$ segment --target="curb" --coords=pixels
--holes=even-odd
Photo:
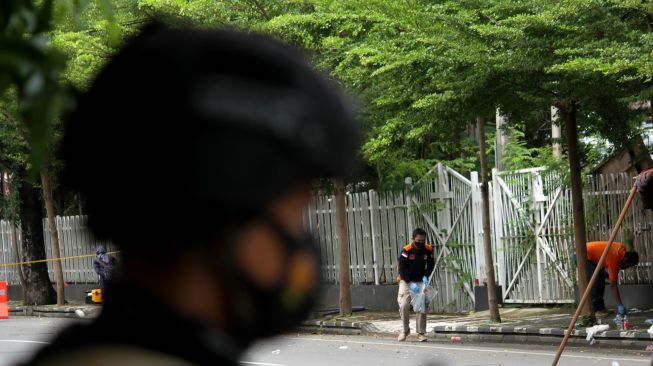
[[[22,306],[16,306],[9,309],[9,316],[16,316],[39,317],[67,318],[84,319],[93,318],[97,316],[101,310],[101,308],[84,307],[64,306]]]
[[[343,329],[350,329],[363,330],[370,327],[376,328],[373,324],[365,322],[359,322],[337,321],[329,321],[311,320],[303,321],[301,326],[306,327],[328,328]]]
[[[551,328],[516,327],[494,326],[463,326],[441,325],[432,327],[428,334],[429,338],[441,341],[450,341],[452,336],[461,336],[461,342],[490,342],[558,344],[564,335],[566,331],[561,329]],[[396,334],[379,330],[373,323],[364,322],[331,321],[309,320],[303,322],[299,329],[310,332],[318,332],[347,335],[356,334],[363,334],[383,336],[394,336]],[[595,334],[596,346],[619,347],[628,347],[640,350],[653,342],[653,336],[647,332],[627,331],[613,331],[609,330]],[[592,346],[586,340],[587,332],[583,330],[573,330],[568,342],[577,346]]]
[[[433,327],[433,333],[455,333],[462,334],[466,333],[481,334],[528,335],[565,337],[566,330],[555,328],[512,327],[496,326],[461,326],[441,325]],[[649,341],[653,340],[653,335],[646,332],[636,331],[621,331],[607,330],[609,331],[599,332],[594,335],[594,339],[615,339],[632,340]],[[588,335],[583,328],[582,330],[573,330],[569,337],[584,338]]]

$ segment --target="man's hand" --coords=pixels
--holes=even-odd
[[[422,282],[424,283],[425,287],[428,287],[429,285],[429,280],[427,276],[423,276]]]
[[[411,282],[410,287],[411,292],[415,294],[417,294],[419,292],[420,288],[418,284],[414,282]]]
[[[617,313],[620,315],[625,315],[626,311],[626,310],[623,304],[619,304],[617,308]]]

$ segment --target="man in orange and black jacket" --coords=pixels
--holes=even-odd
[[[434,265],[433,250],[432,246],[426,243],[426,233],[422,228],[417,228],[413,231],[412,238],[412,242],[404,247],[401,252],[398,259],[399,275],[400,280],[399,285],[398,299],[399,309],[403,325],[403,329],[398,338],[398,341],[405,341],[407,336],[410,332],[409,322],[410,300],[410,296],[418,294],[429,284],[429,278],[434,269]],[[416,326],[419,341],[423,342],[427,340],[425,335],[426,329],[426,313],[417,313]]]

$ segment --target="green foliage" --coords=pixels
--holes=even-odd
[[[51,172],[51,186],[56,188],[60,165],[51,155],[61,135],[60,116],[74,105],[76,89],[85,89],[104,63],[126,35],[132,33],[137,25],[143,22],[145,15],[137,12],[136,4],[127,0],[81,0],[38,1],[7,0],[0,3],[0,48],[4,49],[0,56],[0,171],[11,177],[11,195],[3,201],[2,218],[15,219],[17,203],[15,195],[27,169],[27,178],[34,184],[42,167],[47,163]],[[60,213],[66,208],[60,207]]]
[[[62,76],[65,83],[73,86],[77,89],[83,90],[87,88],[94,77],[124,39],[132,34],[143,24],[149,20],[149,15],[139,9],[137,4],[129,0],[98,0],[94,1],[86,1],[78,3],[78,8],[67,6],[60,8],[60,13],[51,33],[50,46],[65,55],[68,61]]]
[[[539,148],[531,148],[527,146],[527,141],[525,141],[525,134],[517,126],[509,129],[508,135],[510,136],[504,148],[503,162],[506,170],[517,170],[536,166],[536,160],[539,155]]]
[[[1,20],[0,25],[9,25],[1,41],[20,45],[10,56],[0,58],[0,91],[14,84],[21,98],[19,119],[27,124],[35,164],[44,159],[51,134],[50,126],[69,101],[66,84],[84,90],[123,38],[134,32],[146,19],[158,18],[174,25],[196,24],[202,27],[229,27],[271,34],[287,42],[308,49],[313,62],[358,100],[365,132],[362,154],[382,187],[402,186],[404,176],[421,177],[435,161],[444,161],[460,170],[478,169],[478,146],[464,134],[465,124],[479,115],[492,116],[497,106],[505,113],[514,132],[503,156],[508,169],[555,164],[544,146],[548,145],[549,106],[579,106],[578,121],[582,136],[600,136],[619,146],[632,138],[643,115],[629,108],[629,104],[652,96],[652,8],[647,2],[606,0],[509,1],[505,0],[433,1],[416,0],[405,2],[383,0],[345,1],[337,0],[291,1],[269,0],[79,0],[41,1],[39,8],[29,1],[5,0],[3,13],[15,17]],[[594,149],[584,149],[587,162],[596,158]],[[22,98],[26,90],[29,95],[46,97]],[[17,73],[17,65],[23,65],[23,74]]]
[[[491,115],[498,106],[505,111],[510,121],[519,121],[518,131],[524,131],[547,120],[550,116],[538,112],[557,104],[564,106],[574,103],[581,106],[579,121],[585,134],[599,134],[614,142],[627,140],[637,119],[627,108],[628,102],[649,95],[650,61],[644,56],[649,48],[646,17],[650,8],[642,3],[599,0],[587,1],[573,0],[546,2],[531,0],[517,2],[502,0],[442,1],[437,2],[423,1],[400,2],[383,0],[348,2],[333,0],[295,1],[225,0],[139,0],[140,11],[180,24],[190,22],[204,26],[232,27],[268,33],[309,50],[316,65],[336,79],[359,100],[366,136],[363,155],[383,186],[401,186],[405,176],[420,176],[434,161],[445,161],[463,170],[477,168],[477,148],[463,134],[465,123],[480,114]],[[532,135],[520,136],[506,149],[506,163],[511,167],[523,167],[540,162],[545,151],[535,151],[548,143],[545,137],[533,146]]]
[[[580,316],[579,315],[578,322],[580,323],[581,327],[591,327],[595,325],[596,321],[595,317],[593,315],[589,314],[585,314]]]
[[[27,168],[31,179],[35,180],[41,168],[49,159],[49,150],[56,134],[54,124],[62,114],[74,104],[74,93],[69,85],[84,86],[98,69],[101,58],[106,58],[106,44],[117,46],[122,36],[112,2],[107,0],[87,1],[62,0],[58,1],[47,0],[38,2],[23,0],[5,0],[0,5],[0,47],[3,51],[0,57],[0,93],[4,93],[0,106],[4,113],[3,121],[16,120],[21,123],[20,134],[16,138],[26,140],[28,151],[13,151],[6,156],[14,156],[20,153],[29,153],[29,158],[21,159]],[[104,37],[103,41],[98,41],[98,37]],[[95,28],[89,28],[89,24],[93,24]]]
[[[0,47],[3,51],[0,55],[0,93],[5,93],[12,87],[16,92],[10,94],[17,99],[13,103],[16,107],[17,115],[25,128],[23,136],[31,147],[29,163],[32,178],[36,177],[38,170],[45,160],[50,136],[49,124],[64,108],[68,101],[66,92],[59,82],[59,75],[65,64],[65,59],[61,54],[47,47],[48,32],[51,28],[53,5],[52,1],[44,1],[39,8],[32,1],[19,0],[8,0],[0,3]]]

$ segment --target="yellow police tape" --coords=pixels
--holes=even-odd
[[[55,261],[60,261],[68,259],[74,259],[92,257],[94,257],[98,254],[91,254],[87,255],[84,255],[64,257],[46,259],[23,262],[11,263],[6,264],[0,263],[0,267],[8,267],[12,266],[25,265],[39,263]],[[108,255],[120,253],[120,251],[116,251],[112,252],[108,252],[105,254],[110,254]]]

